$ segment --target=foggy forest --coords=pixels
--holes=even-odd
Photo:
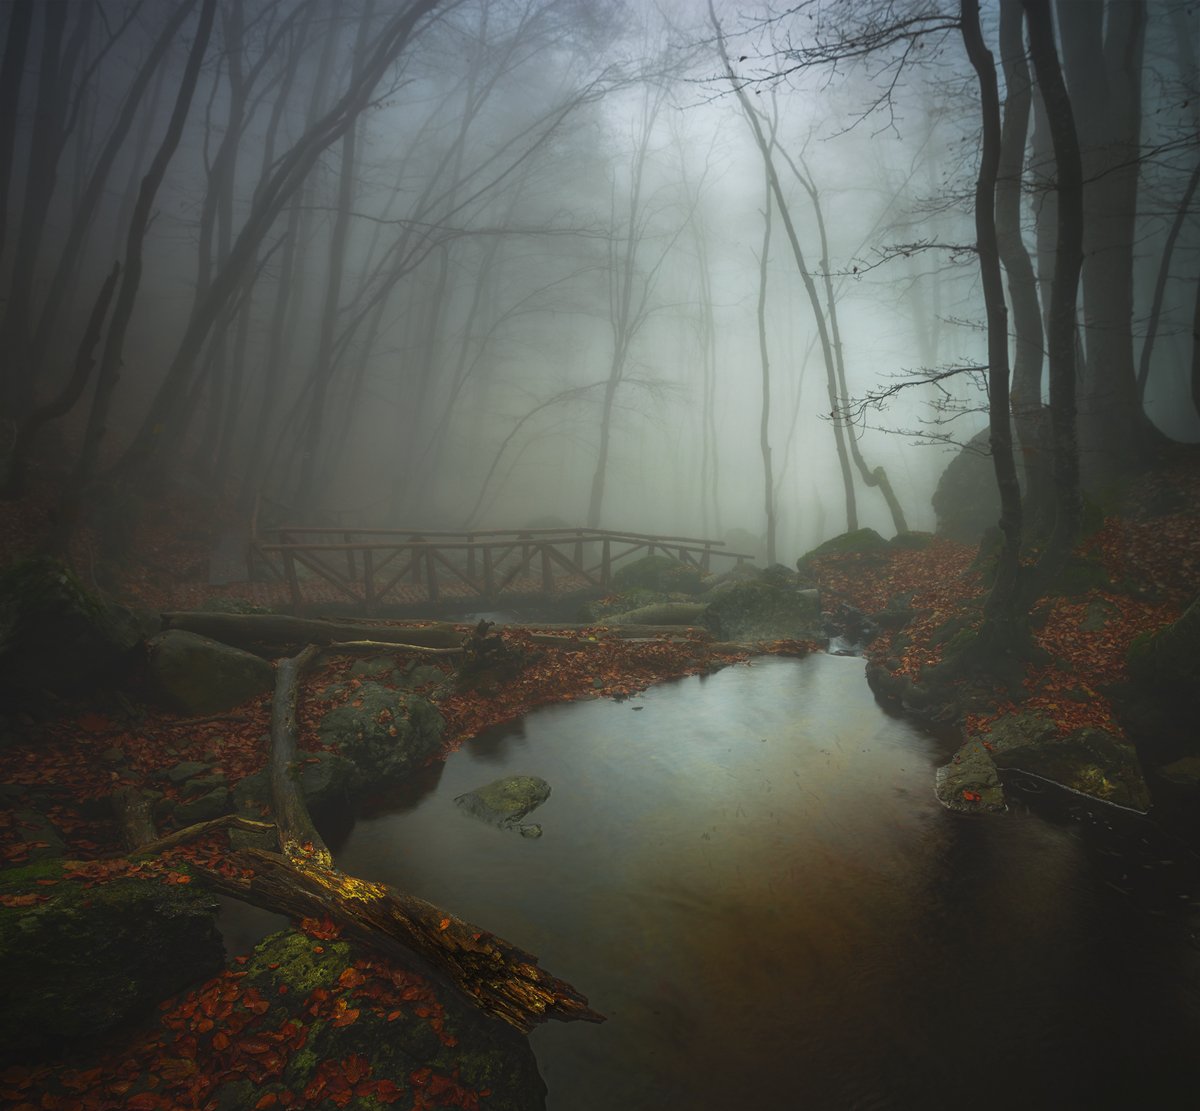
[[[1200,1012],[1200,144],[1200,2],[1182,0],[2,0],[0,19],[0,978],[0,1102],[19,1108],[439,1107],[529,1109],[953,1107],[964,1074],[977,1107],[1183,1107]]]

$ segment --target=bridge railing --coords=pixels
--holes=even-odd
[[[564,587],[609,589],[616,564],[638,554],[663,553],[708,572],[715,556],[734,560],[738,565],[754,556],[726,550],[722,541],[703,538],[656,535],[585,528],[451,531],[296,526],[275,528],[254,540],[254,550],[288,585],[294,611],[302,613],[305,603],[302,578],[323,580],[371,617],[388,601],[414,601],[412,589],[401,600],[400,589],[417,587],[429,601],[439,601],[448,582],[456,595],[492,600],[504,593],[552,593]]]

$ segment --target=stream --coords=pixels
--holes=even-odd
[[[878,707],[863,680],[861,660],[816,655],[800,661],[770,658],[653,688],[628,701],[597,700],[552,706],[482,735],[362,816],[336,852],[341,868],[416,893],[537,953],[544,968],[576,985],[609,1020],[603,1025],[549,1023],[531,1035],[553,1111],[780,1108],[1166,1108],[1195,1106],[1194,1055],[1200,1042],[1200,957],[1193,932],[1200,900],[1193,860],[1172,859],[1113,808],[1069,806],[1049,819],[1017,802],[1006,815],[962,816],[943,810],[932,793],[933,768],[945,759],[941,743]],[[453,797],[502,775],[538,774],[552,784],[551,798],[529,818],[545,830],[536,841],[477,822],[456,810]]]

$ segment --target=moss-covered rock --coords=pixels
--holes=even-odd
[[[613,573],[612,584],[614,591],[622,593],[638,588],[667,593],[694,594],[700,590],[705,576],[699,568],[665,556],[651,555],[621,567]]]
[[[312,815],[320,817],[324,812],[341,808],[352,799],[364,782],[364,776],[347,756],[325,751],[300,753],[300,761],[295,765],[294,773],[306,806]],[[233,791],[233,803],[238,813],[255,818],[263,817],[271,807],[269,770],[263,769],[240,780]]]
[[[1101,800],[1140,810],[1148,809],[1150,797],[1133,745],[1123,738],[1103,730],[1085,727],[1061,736],[1051,718],[1037,712],[1024,712],[1005,716],[995,721],[981,737],[991,748],[993,760],[998,768],[1030,772]]]
[[[984,745],[977,741],[969,741],[962,746],[949,763],[937,769],[935,779],[935,792],[940,801],[950,809],[968,813],[1005,810],[1006,804],[996,765]]]
[[[445,720],[429,701],[415,694],[399,692],[379,683],[363,683],[352,701],[328,711],[318,723],[318,732],[323,742],[351,760],[365,776],[373,780],[393,780],[420,766],[438,750]]]
[[[230,1070],[230,1078],[209,1095],[207,1106],[235,1108],[253,1107],[268,1093],[290,1093],[308,1106],[335,1106],[352,1111],[376,1111],[383,1106],[409,1111],[416,1107],[471,1107],[483,1111],[542,1111],[546,1090],[527,1040],[510,1027],[479,1012],[453,990],[399,965],[385,965],[341,941],[318,941],[292,930],[264,938],[241,971],[238,984],[241,997],[270,1004],[253,1027],[280,1057],[280,1068],[254,1086]]]
[[[887,550],[889,544],[876,530],[869,528],[861,528],[837,536],[819,545],[803,555],[797,562],[798,569],[802,570],[812,560],[828,556],[855,554],[877,554]]]
[[[141,1017],[162,1000],[193,982],[212,975],[223,963],[223,947],[216,925],[216,903],[211,897],[184,885],[167,885],[154,878],[122,878],[91,887],[62,877],[62,865],[40,865],[0,873],[0,889],[5,895],[46,897],[29,906],[0,906],[0,982],[4,983],[5,1005],[0,1008],[0,1062],[27,1061],[59,1054],[82,1040],[92,1041],[107,1031]]]
[[[546,801],[552,789],[545,780],[535,776],[517,775],[499,779],[456,797],[455,802],[463,811],[487,823],[507,828],[517,827],[523,818]]]
[[[1196,599],[1175,622],[1153,633],[1144,633],[1134,639],[1126,653],[1130,680],[1117,694],[1116,701],[1123,723],[1135,738],[1140,749],[1151,763],[1161,765],[1200,754],[1200,599]]]
[[[111,682],[125,670],[144,632],[144,625],[132,611],[109,604],[83,584],[77,575],[59,561],[40,557],[19,562],[0,573],[0,683],[12,698],[36,697],[41,690],[59,694],[75,693],[103,682]]]
[[[815,592],[776,585],[762,580],[735,583],[715,596],[705,612],[704,623],[718,640],[727,641],[819,638],[823,636],[820,624],[819,603]]]
[[[163,701],[174,709],[186,714],[213,714],[238,706],[254,696],[274,690],[274,669],[270,663],[255,655],[204,636],[171,628],[148,641],[148,676],[153,687]]]

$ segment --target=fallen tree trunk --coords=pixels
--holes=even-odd
[[[483,1010],[526,1033],[546,1020],[603,1022],[602,1018],[573,987],[539,968],[535,956],[421,899],[381,884],[364,881],[340,872],[313,825],[293,774],[297,746],[299,681],[306,667],[321,652],[317,645],[309,645],[295,657],[278,661],[271,727],[270,779],[280,854],[250,849],[230,855],[235,868],[212,869],[195,862],[188,862],[216,890],[272,911],[299,917],[329,917],[361,941],[388,956],[411,960],[413,954],[445,976]]]
[[[185,611],[163,613],[164,627],[178,629],[209,637],[234,646],[263,645],[297,647],[307,644],[330,645],[336,642],[357,642],[366,640],[410,648],[455,649],[461,646],[464,634],[448,623],[403,626],[394,624],[301,618],[288,615],[262,614],[232,614]]]

